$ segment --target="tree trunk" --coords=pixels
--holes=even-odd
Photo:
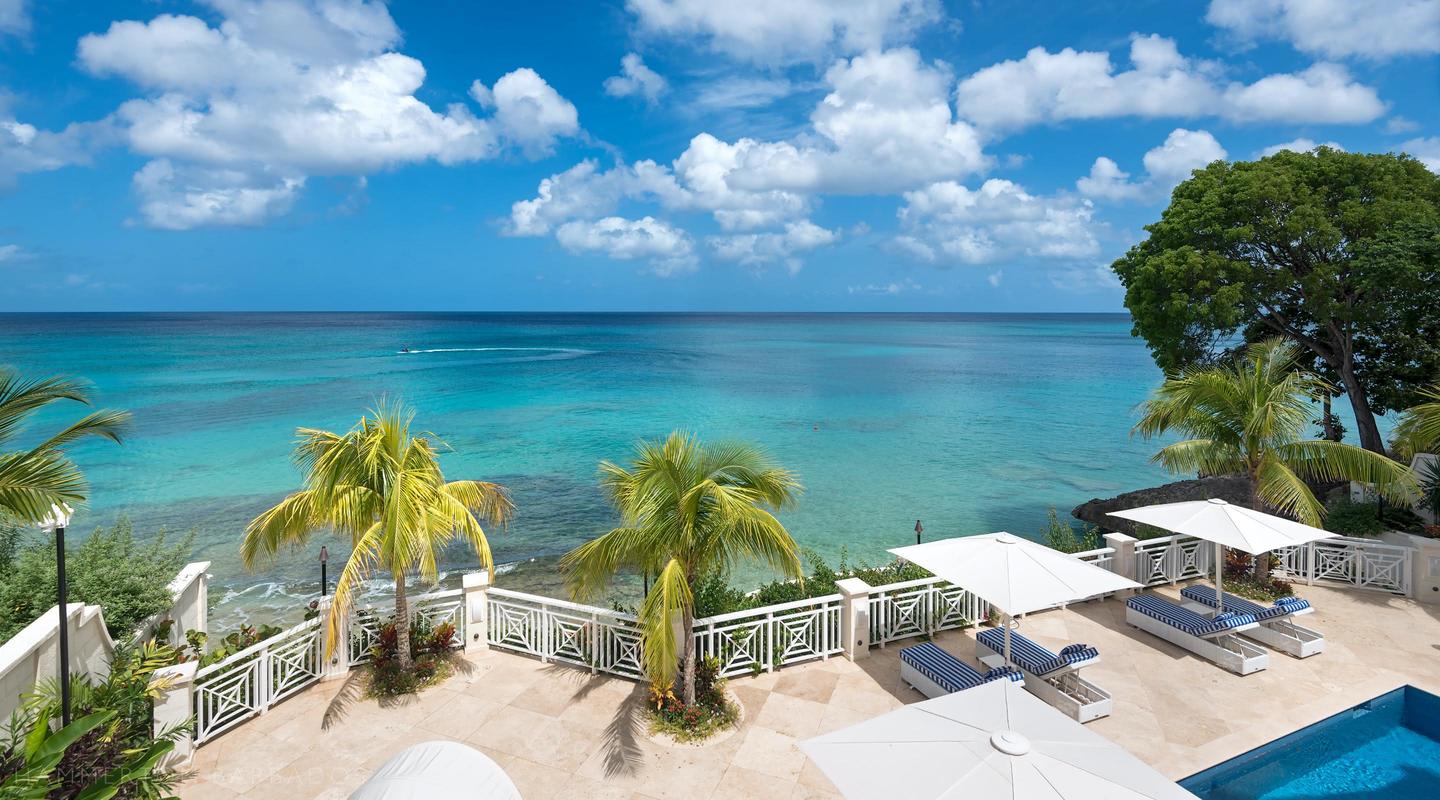
[[[1347,358],[1342,360],[1337,370],[1351,404],[1355,416],[1357,433],[1362,447],[1376,453],[1385,454],[1385,443],[1378,429],[1375,415],[1355,374],[1352,360]]]
[[[1269,553],[1252,555],[1252,574],[1257,581],[1263,584],[1269,579]],[[1258,486],[1258,477],[1252,474],[1251,479],[1251,509],[1257,511],[1265,512],[1265,504],[1259,493]],[[1223,572],[1223,563],[1220,568]]]
[[[1328,392],[1323,396],[1322,407],[1322,438],[1331,441],[1338,441],[1339,437],[1334,422],[1332,410],[1332,397]]]
[[[687,608],[682,613],[682,631],[684,635],[684,640],[682,644],[683,684],[683,701],[688,706],[696,704],[696,687],[695,683],[696,673],[694,638],[693,627],[694,618],[692,609]]]
[[[400,670],[407,673],[411,671],[412,665],[410,642],[410,615],[406,593],[405,578],[403,574],[397,574],[396,578],[395,601],[395,628],[397,636],[397,659]]]

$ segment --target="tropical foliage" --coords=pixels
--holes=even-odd
[[[85,438],[98,437],[119,443],[129,420],[129,413],[110,410],[93,411],[28,447],[19,447],[18,439],[33,415],[44,409],[66,401],[89,405],[89,387],[84,382],[64,377],[54,377],[35,380],[22,378],[13,368],[0,366],[0,520],[33,524],[43,519],[55,505],[80,503],[87,498],[88,485],[80,471],[66,453],[66,447]]]
[[[1417,453],[1432,453],[1440,451],[1440,382],[1421,389],[1418,393],[1422,401],[1406,410],[1396,425],[1393,439],[1396,450],[1405,456],[1412,456]]]
[[[677,432],[662,441],[640,442],[628,467],[602,461],[601,483],[621,517],[621,526],[569,552],[561,561],[574,597],[585,600],[601,593],[619,570],[629,569],[655,576],[638,612],[643,630],[645,667],[653,685],[671,684],[683,662],[682,697],[687,707],[696,703],[693,627],[696,585],[711,573],[725,573],[741,561],[758,560],[787,578],[800,579],[802,572],[798,546],[772,512],[792,505],[802,489],[797,479],[758,449],[743,442],[707,445],[691,435]],[[679,617],[679,640],[671,619]]]
[[[95,681],[86,676],[70,677],[71,709],[78,719],[52,734],[53,721],[60,717],[60,686],[54,678],[41,683],[16,713],[0,738],[0,797],[104,800],[115,797],[143,799],[170,797],[178,776],[159,766],[185,728],[180,726],[154,735],[150,708],[167,683],[154,675],[157,670],[174,662],[176,654],[168,648],[150,645],[140,648],[118,647],[106,679]]]
[[[1066,553],[1078,553],[1101,548],[1103,544],[1100,529],[1093,525],[1083,524],[1078,531],[1073,522],[1061,520],[1056,509],[1049,508],[1047,527],[1043,534],[1044,543],[1053,549]]]
[[[1402,502],[1414,497],[1415,483],[1406,467],[1382,455],[1345,443],[1306,438],[1316,400],[1330,388],[1319,376],[1297,368],[1297,349],[1282,340],[1272,339],[1252,345],[1229,365],[1189,369],[1166,381],[1141,408],[1143,414],[1134,431],[1147,438],[1173,432],[1189,437],[1163,447],[1152,459],[1173,472],[1207,475],[1244,474],[1250,478],[1252,508],[1270,508],[1312,526],[1321,526],[1326,511],[1306,481],[1356,480],[1374,484],[1382,496]]]
[[[193,533],[171,544],[162,530],[144,543],[136,542],[131,523],[123,519],[110,528],[97,528],[87,539],[67,549],[68,601],[103,606],[106,625],[113,639],[128,638],[142,622],[170,607],[173,600],[167,586],[188,559],[193,541]],[[50,542],[0,534],[0,641],[8,638],[55,605],[57,585],[54,547]]]
[[[1375,416],[1412,405],[1416,388],[1440,370],[1440,179],[1420,162],[1404,155],[1347,153],[1323,147],[1309,153],[1282,152],[1253,162],[1214,162],[1178,186],[1159,220],[1145,228],[1150,235],[1113,265],[1124,286],[1136,333],[1146,340],[1158,365],[1169,374],[1220,362],[1234,354],[1233,346],[1279,336],[1298,346],[1307,366],[1335,385],[1331,395],[1344,394],[1353,409],[1360,445],[1376,453],[1385,450]]]
[[[738,722],[740,710],[727,696],[725,680],[720,677],[720,661],[713,656],[701,659],[695,671],[696,701],[687,705],[675,694],[673,683],[651,686],[649,696],[653,732],[663,733],[681,742],[700,741],[725,728],[733,726]]]
[[[378,570],[388,571],[394,580],[396,630],[400,641],[408,641],[411,618],[406,592],[406,578],[414,573],[431,584],[438,579],[438,566],[445,548],[458,539],[472,550],[485,570],[493,569],[491,551],[481,523],[506,524],[514,507],[502,485],[476,480],[446,480],[438,462],[437,443],[429,436],[410,433],[414,414],[399,404],[382,404],[344,434],[306,428],[299,429],[294,458],[304,475],[304,487],[254,519],[247,528],[240,553],[247,567],[253,567],[262,554],[272,555],[283,547],[301,548],[316,531],[330,530],[349,539],[352,551],[337,581],[327,626],[326,653],[338,646],[339,622],[349,611],[356,591],[370,574]],[[398,649],[398,667],[408,671],[413,663],[409,648]]]

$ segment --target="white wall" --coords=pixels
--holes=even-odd
[[[37,682],[56,678],[58,667],[59,620],[57,607],[53,607],[0,647],[0,719],[7,719]],[[67,609],[69,636],[70,672],[99,678],[106,675],[114,644],[106,628],[101,607],[72,602]]]
[[[144,639],[154,633],[162,622],[168,619],[173,621],[168,642],[173,645],[183,645],[185,632],[190,629],[208,633],[208,571],[211,561],[188,563],[168,586],[173,600],[171,608],[149,619],[136,630],[133,638]]]

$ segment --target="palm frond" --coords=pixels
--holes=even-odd
[[[1440,451],[1440,383],[1424,388],[1420,393],[1425,401],[1411,407],[1402,414],[1394,430],[1393,445],[1403,456],[1410,457],[1417,453]]]
[[[1323,523],[1324,507],[1301,478],[1279,458],[1270,455],[1262,461],[1256,471],[1256,492],[1263,501],[1272,508],[1305,524],[1318,527]]]
[[[1279,457],[1301,476],[1316,482],[1341,481],[1356,481],[1374,485],[1381,496],[1396,503],[1409,504],[1418,496],[1419,486],[1412,471],[1406,466],[1388,457],[1350,444],[1325,440],[1302,440],[1279,446],[1275,449]]]
[[[682,644],[677,639],[672,621],[676,615],[687,615],[693,608],[693,597],[685,567],[678,559],[670,559],[658,573],[639,610],[639,616],[644,638],[643,657],[647,675],[654,684],[664,685],[674,679]]]

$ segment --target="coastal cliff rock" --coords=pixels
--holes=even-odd
[[[1135,522],[1107,516],[1111,512],[1155,504],[1219,498],[1234,504],[1248,507],[1250,502],[1249,481],[1244,475],[1229,475],[1179,481],[1158,486],[1124,493],[1109,499],[1095,498],[1074,508],[1071,513],[1077,519],[1100,527],[1105,530],[1134,535]]]

